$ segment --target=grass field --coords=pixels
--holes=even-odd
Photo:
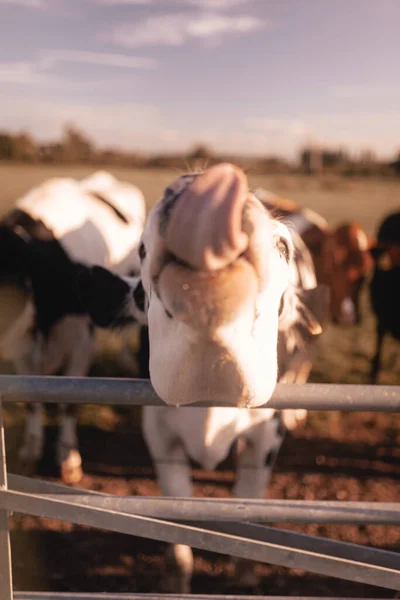
[[[290,198],[319,212],[333,226],[345,220],[352,219],[359,221],[369,234],[374,234],[377,226],[383,216],[400,205],[400,181],[386,179],[378,180],[348,180],[332,176],[322,176],[318,178],[285,175],[267,176],[253,175],[249,172],[250,183],[254,187],[262,186],[274,192]],[[374,321],[369,309],[367,294],[364,294],[364,324],[356,329],[346,329],[328,326],[318,352],[313,375],[315,380],[330,382],[366,383],[368,363],[374,347]],[[0,165],[0,215],[5,213],[19,197],[32,187],[52,177],[67,176],[82,178],[94,171],[93,167],[81,166],[8,166]],[[144,193],[149,209],[159,199],[163,190],[179,173],[172,170],[143,170],[113,168],[109,169],[117,178],[137,184]],[[386,345],[385,352],[388,367],[382,374],[382,383],[395,383],[400,381],[400,366],[395,357],[396,345],[389,341]],[[9,314],[6,308],[18,311],[21,305],[13,298],[12,303],[9,291],[2,291],[6,295],[0,320],[0,333],[3,324],[9,322]],[[188,170],[183,166],[182,171]]]
[[[374,233],[378,221],[389,211],[400,206],[400,180],[384,179],[380,180],[368,179],[357,180],[343,179],[330,174],[319,178],[285,175],[252,175],[250,170],[249,177],[252,187],[262,186],[276,193],[286,196],[319,212],[333,225],[347,219],[357,219],[369,234]],[[30,188],[52,177],[73,177],[82,178],[94,171],[94,167],[80,166],[5,166],[0,164],[0,214],[4,213],[16,199]],[[109,168],[110,172],[118,178],[138,185],[145,195],[149,208],[158,200],[164,187],[182,172],[172,170],[147,170],[119,168]],[[182,173],[188,170],[183,164]]]
[[[371,413],[342,415],[338,413],[311,413],[307,423],[285,439],[268,493],[271,498],[305,499],[391,501],[399,501],[400,416]],[[37,518],[13,516],[12,535],[15,586],[20,590],[139,592],[155,591],[163,561],[161,544],[73,526],[69,524]],[[143,441],[138,430],[137,415],[112,409],[81,406],[79,435],[85,475],[79,487],[117,494],[155,495],[159,493]],[[372,235],[383,215],[400,206],[400,180],[345,180],[334,177],[309,178],[297,176],[249,176],[252,186],[262,186],[318,211],[332,226],[348,219],[356,219]],[[374,318],[370,312],[367,288],[363,295],[363,323],[358,327],[346,328],[328,325],[320,340],[311,378],[315,382],[367,383],[370,360],[374,350]],[[257,593],[282,595],[394,597],[390,592],[264,565],[257,570],[264,580]],[[60,176],[84,177],[95,169],[86,167],[0,166],[0,214],[4,214],[17,198],[33,186],[51,177]],[[400,528],[378,526],[358,527],[323,526],[317,525],[290,527],[306,533],[400,550]],[[232,570],[229,559],[204,553],[196,553],[193,593],[238,593],[228,585]],[[120,179],[135,183],[143,190],[149,208],[157,201],[163,189],[178,173],[173,171],[109,169]],[[195,471],[195,495],[226,496],[233,481],[232,462],[219,475]],[[23,414],[22,407],[14,406],[5,410],[7,444],[11,470],[16,470],[15,451],[21,438]],[[96,369],[96,374],[121,375],[117,360],[118,341],[104,333],[99,336],[102,351]],[[389,339],[384,348],[384,365],[380,380],[382,384],[400,384],[400,345]],[[23,299],[10,289],[0,289],[0,334],[22,308]],[[11,372],[11,365],[2,362],[0,372]],[[45,467],[41,475],[50,475]]]

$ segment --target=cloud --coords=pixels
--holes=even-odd
[[[82,128],[84,132],[101,145],[110,145],[128,148],[148,148],[148,140],[155,146],[157,142],[157,137],[163,129],[158,107],[137,103],[123,103],[97,106],[92,104],[73,104],[62,102],[45,101],[2,95],[0,97],[0,128],[16,131],[23,129],[29,130],[38,140],[46,140],[59,138],[62,132],[63,125],[67,122],[71,122]]]
[[[267,134],[276,136],[283,135],[289,135],[297,137],[301,137],[312,136],[314,133],[310,126],[301,121],[286,119],[279,119],[257,118],[252,118],[245,119],[245,125],[248,130],[255,130]]]
[[[6,5],[15,6],[21,6],[29,8],[38,9],[42,9],[46,7],[46,0],[0,0],[0,6],[6,4]]]
[[[56,83],[56,81],[52,76],[51,71],[56,67],[58,62],[70,62],[128,69],[154,69],[157,65],[155,60],[144,57],[137,57],[121,54],[98,52],[67,50],[47,50],[40,58],[35,61],[5,62],[0,62],[0,83],[19,84],[34,85],[32,84]],[[64,77],[64,83],[69,83]]]
[[[46,80],[46,76],[38,71],[34,64],[29,62],[0,62],[0,83],[12,83],[32,85],[33,84],[41,84]]]
[[[154,45],[179,46],[190,40],[210,40],[216,42],[224,35],[248,33],[263,27],[264,23],[255,17],[247,16],[230,16],[211,13],[207,14],[189,15],[185,13],[150,17],[133,24],[125,24],[116,26],[112,32],[107,36],[109,40],[118,45],[129,48]]]
[[[73,50],[50,50],[43,54],[40,63],[41,68],[46,69],[52,68],[59,62],[66,62],[83,63],[95,65],[134,69],[154,69],[157,65],[155,60],[151,58],[130,56],[121,54]]]
[[[178,3],[183,4],[181,5],[188,4],[201,8],[206,9],[230,9],[236,6],[247,3],[254,2],[254,0],[178,0]]]
[[[400,96],[400,85],[387,86],[387,85],[379,86],[381,85],[336,85],[331,88],[331,92],[335,97],[343,99],[353,99],[358,100],[373,99],[375,100],[393,98]]]
[[[256,1],[254,0],[170,0],[169,3],[178,6],[193,6],[201,8],[204,10],[211,10],[215,9],[217,10],[230,9],[236,6]],[[117,6],[140,5],[156,5],[166,1],[164,0],[90,0],[91,2],[107,6]]]
[[[149,4],[153,1],[151,0],[91,0],[91,3],[92,2],[103,5],[110,6],[116,6],[121,5],[119,6],[136,5],[145,5]]]

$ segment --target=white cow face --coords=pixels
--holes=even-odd
[[[249,191],[246,176],[241,170],[229,164],[219,164],[200,174],[180,177],[167,188],[162,198],[150,213],[139,250],[141,258],[141,278],[145,296],[143,307],[147,313],[150,341],[150,371],[152,384],[160,397],[168,404],[181,405],[204,400],[231,403],[238,406],[258,406],[268,401],[275,387],[277,376],[277,344],[279,317],[284,295],[290,288],[290,268],[293,252],[291,236],[285,225],[273,219],[259,201]],[[137,293],[125,278],[123,289],[128,299],[113,300],[112,305],[132,309],[132,293]],[[103,296],[108,287],[103,283]]]

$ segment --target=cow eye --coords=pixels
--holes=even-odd
[[[140,260],[142,261],[145,259],[146,255],[146,249],[142,241],[139,246],[138,252]]]
[[[279,237],[276,241],[276,247],[280,254],[284,257],[287,262],[289,262],[290,256],[290,247],[288,241],[283,237]]]

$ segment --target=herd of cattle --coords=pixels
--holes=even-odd
[[[21,315],[0,340],[0,355],[13,362],[17,374],[87,376],[96,354],[94,327],[118,328],[121,333],[132,323],[140,323],[139,376],[149,378],[166,407],[143,407],[142,430],[154,463],[162,494],[172,496],[191,496],[190,458],[207,469],[216,468],[237,440],[237,475],[233,496],[263,498],[286,427],[293,427],[306,416],[304,411],[278,411],[260,407],[269,401],[277,382],[306,383],[311,370],[313,350],[327,320],[350,326],[363,320],[358,301],[364,284],[368,281],[373,309],[377,318],[377,350],[371,366],[371,383],[377,382],[383,337],[389,333],[400,341],[400,211],[388,216],[378,228],[376,239],[371,240],[357,223],[348,222],[332,230],[320,215],[263,189],[250,190],[246,175],[234,165],[220,164],[199,173],[181,176],[168,186],[146,220],[145,198],[136,186],[118,181],[107,172],[98,172],[83,180],[55,178],[29,191],[0,222],[0,276],[3,281],[14,281],[29,291],[29,298]],[[61,420],[56,456],[65,482],[74,483],[82,474],[77,434],[76,407],[61,407]],[[44,444],[41,405],[29,406],[20,455],[21,461],[35,463],[42,455]],[[168,553],[176,569],[169,569],[165,590],[189,592],[194,560],[189,546],[173,546]],[[249,584],[254,576],[247,563],[236,563],[237,584]],[[231,408],[185,408],[181,405],[205,400],[232,404]]]

